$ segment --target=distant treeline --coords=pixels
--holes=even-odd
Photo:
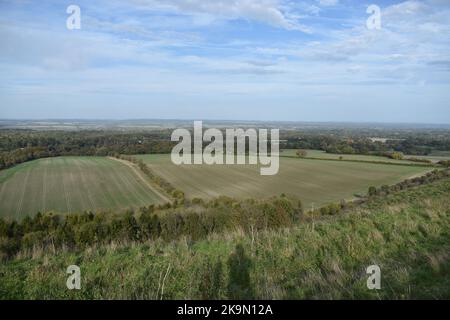
[[[0,130],[0,169],[8,168],[20,163],[40,158],[71,155],[75,156],[106,156],[116,154],[130,155],[135,154],[170,153],[176,142],[170,142],[171,130],[138,131],[99,130],[79,131],[41,131],[13,129],[9,130]],[[300,130],[288,131],[281,131],[280,138],[280,148],[289,149],[315,149],[338,154],[361,154],[387,156],[402,154],[421,155],[427,155],[436,150],[445,151],[450,151],[450,133],[446,131],[424,131],[414,131],[398,135],[394,132],[386,132],[388,138],[387,142],[373,141],[367,137],[370,133],[362,129],[348,132],[344,130],[333,131],[327,130],[304,131]],[[427,161],[415,158],[411,161]],[[390,136],[397,137],[389,139]],[[375,132],[381,134],[384,132]]]
[[[167,203],[163,205],[144,207],[136,212],[130,210],[124,214],[105,212],[86,212],[78,214],[63,215],[51,213],[39,213],[33,217],[27,217],[20,221],[0,219],[0,259],[8,259],[13,257],[19,252],[31,252],[34,248],[78,250],[94,245],[128,241],[141,242],[156,239],[171,241],[185,237],[192,241],[202,239],[210,234],[228,232],[239,229],[249,234],[262,230],[274,229],[291,226],[302,221],[308,221],[314,216],[335,215],[378,197],[442,179],[450,177],[450,170],[436,170],[424,176],[406,180],[395,185],[369,188],[367,197],[350,202],[343,201],[331,204],[306,212],[300,200],[282,195],[279,197],[266,200],[257,200],[251,199],[242,201],[224,197],[206,202],[200,199],[183,199],[174,203]]]
[[[417,134],[411,133],[411,136],[407,136],[403,139],[387,139],[386,142],[374,141],[366,137],[338,135],[324,134],[315,134],[291,132],[282,135],[282,139],[286,140],[283,147],[289,149],[313,149],[322,150],[328,153],[343,154],[360,154],[385,156],[395,152],[400,153],[414,155],[428,155],[435,150],[450,151],[450,135],[444,135],[428,136],[422,137]]]
[[[170,140],[170,133],[166,131],[134,132],[104,131],[48,131],[12,130],[4,130],[0,132],[0,169],[7,168],[17,164],[36,159],[48,157],[65,156],[106,156],[116,154],[136,154],[169,153],[172,149],[174,144]]]

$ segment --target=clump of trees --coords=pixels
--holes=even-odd
[[[307,157],[308,154],[306,150],[300,149],[302,150],[297,150],[296,154],[298,157],[303,158]]]
[[[450,160],[442,160],[437,163],[443,166],[448,168],[449,166],[450,168]]]
[[[404,154],[401,152],[389,152],[391,153],[386,153],[385,156],[391,159],[398,160],[403,160],[404,158]]]

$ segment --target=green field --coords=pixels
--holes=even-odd
[[[91,209],[121,209],[153,204],[160,201],[160,197],[152,191],[132,169],[121,163],[104,157],[61,157],[42,159],[28,162],[0,172],[0,216],[20,218],[26,215],[32,215],[40,211],[56,211],[65,213],[76,212]]]
[[[433,163],[437,163],[440,161],[450,160],[450,156],[446,155],[448,156],[442,155],[443,156],[436,155],[418,156],[412,155],[410,155],[405,157],[408,157],[422,159],[426,159],[432,161]]]
[[[243,165],[187,165],[177,166],[171,163],[170,155],[137,155],[136,157],[141,159],[159,175],[184,192],[188,198],[212,198],[222,195],[238,198],[266,198],[284,193],[288,195],[298,196],[308,206],[313,203],[317,205],[352,198],[355,193],[366,193],[369,186],[380,186],[384,184],[392,184],[413,176],[428,172],[431,168],[382,164],[330,161],[322,161],[306,159],[280,158],[280,169],[278,174],[274,176],[261,176],[257,166]]]
[[[349,154],[338,154],[328,153],[322,150],[307,150],[307,158],[338,160],[339,160],[341,156],[343,160],[347,160],[375,162],[385,162],[403,164],[417,164],[417,162],[405,160],[398,160],[392,159],[385,157],[369,155]],[[450,155],[444,152],[440,153],[436,152],[436,153],[427,156],[405,155],[405,158],[411,158],[426,159],[430,160],[435,163],[444,160],[450,160]],[[297,149],[286,149],[280,151],[280,156],[289,157],[296,157]]]
[[[325,151],[319,150],[307,150],[307,158],[326,159],[335,160],[339,160],[341,156],[343,160],[349,160],[374,162],[383,162],[403,164],[413,164],[416,163],[411,161],[405,160],[400,160],[390,159],[386,157],[366,155],[352,154],[345,155],[339,154],[326,153]],[[296,157],[297,149],[285,149],[280,152],[280,156],[292,157]]]

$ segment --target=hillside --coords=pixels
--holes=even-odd
[[[450,299],[450,179],[446,179],[382,197],[376,197],[359,207],[337,216],[317,217],[311,221],[300,223],[290,228],[250,233],[237,230],[231,233],[210,235],[207,239],[195,242],[186,239],[170,242],[160,240],[150,241],[143,244],[121,243],[89,248],[79,252],[33,250],[32,256],[20,255],[15,259],[0,264],[0,299],[18,298],[35,299],[73,298],[102,299],[120,298],[127,299],[194,299],[204,298],[317,299],[361,298],[366,299],[409,299],[413,298]],[[67,291],[66,286],[66,267],[72,264],[78,264],[82,271],[82,291]],[[371,291],[366,288],[366,268],[373,264],[380,265],[382,272],[382,290]]]

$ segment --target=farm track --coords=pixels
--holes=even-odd
[[[117,161],[127,166],[132,169],[135,174],[143,181],[145,185],[166,202],[171,202],[171,201],[168,197],[163,194],[152,185],[147,180],[143,175],[143,173],[139,171],[140,170],[136,168],[134,164],[130,162],[125,160],[119,159],[113,157],[109,157],[109,159],[111,159],[115,161]]]

